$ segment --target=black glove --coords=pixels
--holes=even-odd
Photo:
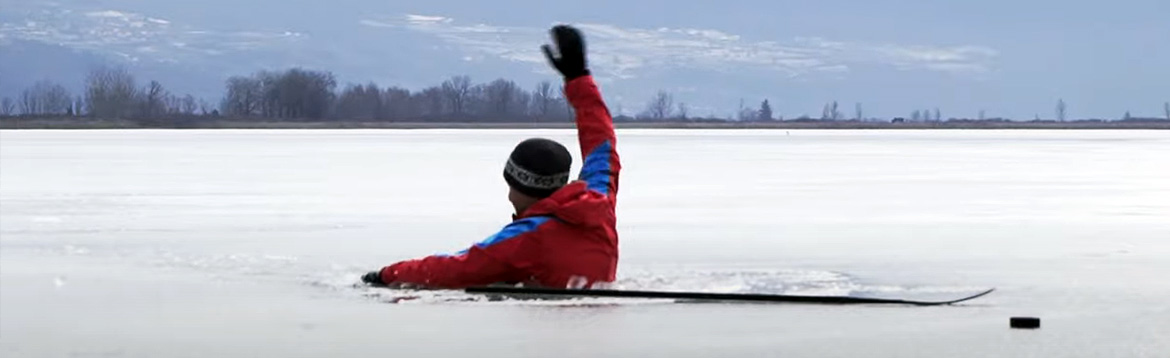
[[[549,45],[543,45],[542,48],[546,56],[553,66],[563,75],[566,82],[570,81],[576,78],[591,74],[587,67],[585,52],[585,43],[579,31],[571,26],[563,25],[554,26],[550,31],[560,57],[555,57],[552,50]]]
[[[380,271],[371,271],[366,274],[361,278],[364,283],[374,286],[387,286],[381,279]]]

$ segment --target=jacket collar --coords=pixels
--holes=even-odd
[[[520,215],[512,214],[513,220],[537,216],[556,216],[556,212],[564,207],[583,194],[587,192],[587,182],[577,180],[570,183],[559,189],[548,197],[537,202],[532,205]]]

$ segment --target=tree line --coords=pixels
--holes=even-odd
[[[515,82],[503,78],[480,84],[473,83],[469,76],[454,76],[437,85],[414,91],[396,86],[382,87],[374,83],[348,85],[339,89],[333,73],[296,68],[280,71],[261,71],[245,76],[232,76],[225,81],[224,95],[215,106],[191,95],[175,96],[156,80],[139,87],[134,76],[122,67],[99,67],[90,71],[85,81],[83,94],[73,95],[64,86],[47,81],[41,81],[22,92],[18,102],[6,97],[0,101],[0,116],[18,115],[36,117],[89,117],[103,119],[127,119],[144,121],[181,117],[226,117],[238,119],[289,121],[351,120],[358,121],[494,121],[503,122],[526,121],[571,121],[573,114],[560,87],[549,81],[540,82],[530,91]]]
[[[331,72],[294,68],[278,71],[262,70],[249,75],[232,76],[225,81],[223,97],[214,104],[188,94],[178,95],[167,90],[161,83],[152,80],[140,86],[135,76],[122,66],[93,68],[85,78],[82,94],[72,94],[65,86],[45,80],[36,83],[23,91],[17,99],[0,98],[0,116],[51,117],[84,117],[100,119],[126,119],[147,123],[181,119],[226,118],[244,120],[285,121],[388,121],[411,122],[571,122],[574,115],[561,86],[549,81],[539,82],[529,90],[511,80],[500,78],[484,83],[475,83],[466,75],[453,76],[438,84],[417,90],[393,86],[382,87],[375,83],[349,84],[339,89],[337,80]],[[826,103],[820,116],[816,118],[804,115],[789,120],[778,114],[766,98],[758,105],[747,107],[741,99],[737,113],[727,118],[691,118],[686,102],[675,102],[672,93],[659,90],[636,115],[615,117],[619,121],[881,121],[888,119],[865,118],[862,103],[855,103],[853,114],[846,114],[836,100]],[[911,111],[908,118],[892,118],[894,122],[939,122],[944,120],[938,107]],[[1055,109],[1055,121],[1067,121],[1067,104],[1060,98]],[[978,121],[1007,121],[1001,118],[986,118],[983,110],[978,113]],[[1166,120],[1170,120],[1170,101],[1163,104]],[[1121,120],[1147,120],[1153,118],[1133,118],[1127,111]]]
[[[436,85],[413,91],[397,86],[382,87],[372,82],[365,84],[350,84],[337,92],[335,79],[332,73],[295,68],[281,72],[262,71],[249,76],[233,76],[226,81],[226,92],[221,105],[223,114],[236,117],[253,117],[281,120],[432,121],[506,122],[521,121],[571,121],[572,113],[561,89],[548,81],[540,82],[529,92],[513,81],[501,78],[487,83],[476,84],[467,76],[454,76]]]
[[[89,117],[105,119],[134,119],[138,120],[204,116],[216,114],[214,107],[205,101],[198,100],[192,95],[188,94],[180,96],[173,94],[156,81],[152,81],[139,88],[133,75],[123,68],[118,67],[112,68],[103,67],[91,71],[84,80],[84,93],[74,94],[60,84],[45,80],[39,81],[23,91],[17,100],[6,97],[0,100],[0,116],[53,117]]]

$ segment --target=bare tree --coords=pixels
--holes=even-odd
[[[385,105],[381,90],[378,85],[373,82],[369,82],[366,86],[365,91],[366,94],[365,99],[365,106],[369,113],[369,118],[377,120],[384,119],[382,115],[385,112],[383,108]]]
[[[492,111],[491,105],[487,102],[486,90],[487,84],[474,84],[468,91],[464,103],[462,112],[467,116],[462,118],[470,118],[479,115],[483,115],[483,118],[490,118],[493,116],[488,116]],[[451,118],[458,118],[460,117],[452,115]]]
[[[686,103],[682,102],[681,102],[677,104],[676,117],[680,118],[681,119],[686,120],[688,115],[688,109]]]
[[[195,114],[198,109],[198,104],[196,98],[190,94],[186,94],[181,100],[179,106],[179,112],[185,115],[191,115]]]
[[[383,93],[383,112],[382,117],[389,120],[403,120],[415,117],[419,115],[415,102],[411,100],[411,92],[406,89],[398,87],[389,87]]]
[[[758,116],[760,120],[769,121],[773,119],[773,112],[769,102],[766,98],[761,104],[759,109]]]
[[[227,92],[221,103],[221,108],[224,112],[234,115],[257,115],[268,118],[295,119],[322,119],[331,114],[337,97],[333,89],[337,86],[335,77],[331,72],[307,70],[300,68],[293,68],[281,72],[259,71],[249,78],[237,76],[231,78],[226,82]]]
[[[980,109],[978,113],[978,118],[980,121],[985,120],[985,110],[981,109]]]
[[[366,85],[356,85],[352,84],[347,87],[338,98],[335,104],[334,114],[337,118],[346,119],[369,120],[377,119],[382,116],[383,97],[381,91],[376,84],[370,83]]]
[[[454,115],[459,116],[465,114],[467,104],[471,90],[471,81],[469,76],[464,75],[462,76],[456,76],[442,83],[441,88],[443,97],[448,101],[451,110]]]
[[[351,119],[360,116],[361,108],[361,103],[365,94],[365,87],[363,86],[350,84],[343,90],[335,104],[334,114],[339,118],[344,119]]]
[[[219,111],[212,107],[211,103],[210,103],[203,99],[199,99],[199,111],[201,115],[218,115]]]
[[[662,120],[670,117],[673,106],[673,99],[672,95],[664,91],[660,90],[656,94],[649,102],[646,109],[646,116],[655,120]]]
[[[429,87],[420,92],[415,96],[422,110],[421,113],[426,116],[437,117],[442,115],[444,111],[445,95],[441,87]]]
[[[1165,102],[1164,105],[1164,109],[1165,115],[1167,120],[1170,120],[1170,102]]]
[[[502,119],[520,114],[522,114],[528,99],[524,91],[520,89],[518,85],[512,81],[500,78],[486,85],[483,90],[484,101],[488,104],[486,113],[495,119]]]
[[[512,111],[512,116],[516,116],[525,117],[529,116],[527,109],[531,106],[532,99],[533,97],[531,93],[517,86],[513,88],[512,103],[513,103],[510,107],[510,111]]]
[[[562,86],[560,91],[557,92],[558,96],[554,98],[554,109],[555,119],[561,121],[570,121],[574,120],[575,114],[575,110],[570,103],[564,87]]]
[[[105,118],[125,118],[133,115],[135,100],[138,93],[133,76],[123,67],[99,67],[90,71],[86,81],[86,106],[89,110],[89,115]]]
[[[920,110],[915,110],[911,115],[911,120],[913,121],[917,121],[922,120],[922,114]]]
[[[39,101],[40,97],[35,94],[32,89],[26,89],[21,93],[20,102],[21,113],[24,115],[36,115],[40,114],[41,108]]]
[[[167,99],[169,95],[159,82],[152,80],[142,92],[142,97],[139,106],[141,115],[147,118],[153,118],[168,113],[168,103]]]
[[[307,70],[299,68],[294,68],[275,75],[273,86],[264,88],[271,93],[265,93],[265,100],[275,100],[276,117],[288,119],[321,119],[326,117],[332,108],[335,95],[333,91],[336,85],[335,77],[329,72]]]
[[[57,84],[53,84],[45,94],[45,99],[44,104],[46,112],[52,114],[64,114],[71,110],[72,104],[72,96],[64,86]]]
[[[941,121],[941,113],[939,109],[939,108],[936,107],[934,110],[934,120],[937,121]]]
[[[1132,118],[1130,111],[1126,111],[1124,115],[1123,120],[1127,120],[1126,121],[1133,119]]]
[[[258,84],[260,91],[260,96],[257,111],[260,116],[268,118],[273,118],[282,117],[280,105],[280,95],[279,82],[282,76],[281,74],[270,71],[260,71],[251,76]]]
[[[856,103],[855,106],[856,116],[856,120],[859,121],[863,121],[863,113],[862,104],[860,103]]]
[[[14,114],[16,105],[12,99],[8,97],[4,97],[0,102],[0,115],[6,116],[10,116]]]
[[[551,82],[547,81],[543,81],[537,84],[532,94],[532,113],[542,119],[546,119],[549,117],[554,105],[555,100]]]
[[[839,108],[837,101],[833,101],[825,105],[822,114],[822,120],[837,120],[841,119],[842,115],[838,108]]]
[[[165,98],[165,107],[166,113],[171,115],[182,114],[182,104],[183,98],[181,97],[170,95],[168,94]]]
[[[1066,105],[1063,99],[1059,99],[1056,108],[1056,117],[1059,122],[1064,122],[1066,119]]]
[[[250,116],[259,114],[264,95],[262,84],[260,79],[243,76],[232,76],[226,82],[226,92],[222,109],[227,114],[238,116]]]
[[[21,105],[22,113],[26,115],[54,115],[67,114],[71,108],[71,96],[63,86],[46,80],[41,80],[22,92],[21,99]]]
[[[85,103],[82,97],[79,95],[74,97],[73,104],[73,114],[76,116],[81,116],[85,115]]]

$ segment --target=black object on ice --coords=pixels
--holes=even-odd
[[[1031,329],[1040,328],[1040,318],[1036,317],[1010,317],[1010,324],[1011,328]]]
[[[969,296],[947,301],[922,301],[895,299],[837,296],[816,296],[794,295],[719,293],[648,291],[592,289],[563,289],[508,287],[503,286],[467,287],[464,292],[479,294],[493,294],[526,297],[548,297],[552,296],[567,297],[575,296],[582,297],[664,298],[669,299],[701,301],[733,301],[779,303],[840,304],[898,304],[922,306],[947,305],[969,300],[983,296],[992,292],[994,288]]]
[[[372,271],[362,276],[362,281],[367,284],[374,286],[386,286],[384,282],[382,282],[379,271]]]

